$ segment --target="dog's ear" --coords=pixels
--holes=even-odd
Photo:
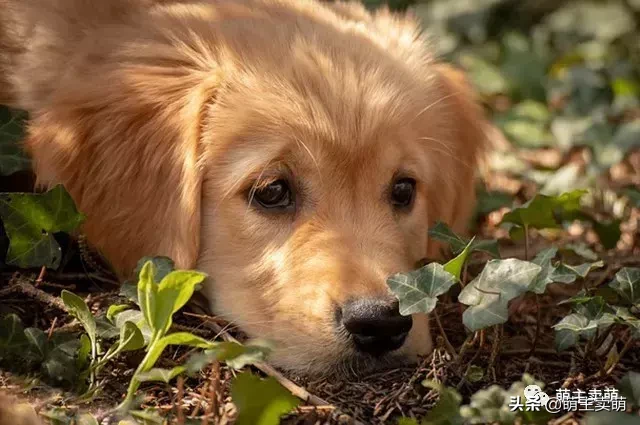
[[[443,170],[450,170],[435,177],[441,180],[433,186],[433,192],[429,197],[431,202],[430,206],[431,216],[446,222],[455,232],[464,234],[468,229],[469,220],[475,206],[475,187],[477,172],[489,147],[488,132],[489,124],[473,88],[462,71],[447,64],[434,64],[435,83],[442,99],[443,126],[449,129],[448,136],[449,148],[438,161]],[[434,254],[430,247],[430,255]]]
[[[160,38],[154,42],[148,35],[142,44],[122,46],[116,51],[97,52],[85,55],[85,62],[70,68],[68,74],[61,78],[43,106],[34,113],[26,145],[33,158],[38,181],[45,184],[63,183],[80,209],[87,217],[82,229],[91,244],[100,250],[120,274],[125,275],[131,272],[138,260],[144,255],[163,255],[171,257],[179,268],[194,267],[199,252],[202,163],[201,127],[220,82],[219,73],[203,61],[196,63],[194,52],[185,43],[184,52]]]

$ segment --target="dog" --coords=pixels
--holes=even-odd
[[[323,3],[311,0],[0,0],[0,100],[31,113],[26,144],[40,185],[63,184],[87,219],[81,231],[124,278],[144,255],[170,256],[181,269],[195,268],[209,274],[202,290],[214,312],[239,325],[250,336],[267,338],[276,344],[270,359],[276,366],[301,374],[357,373],[415,359],[433,350],[427,315],[402,316],[385,280],[393,273],[412,270],[423,257],[436,258],[441,248],[428,239],[428,228],[440,220],[462,233],[473,209],[477,165],[487,147],[486,119],[463,73],[439,60],[414,18],[381,10],[373,13],[356,3]]]

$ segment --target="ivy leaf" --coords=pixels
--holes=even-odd
[[[0,320],[0,358],[8,355],[24,346],[27,342],[24,332],[24,328],[21,319],[15,314],[8,314]]]
[[[604,248],[607,249],[611,249],[615,248],[622,234],[620,226],[621,224],[621,219],[616,219],[605,221],[591,219],[592,226]]]
[[[615,276],[613,281],[609,283],[609,287],[616,291],[625,302],[630,305],[640,305],[640,268],[634,268],[624,267]]]
[[[590,324],[590,321],[583,314],[573,313],[561,319],[561,321],[552,327],[556,330],[555,337],[555,345],[557,351],[563,351],[577,344],[582,333],[591,330],[595,330],[595,324]]]
[[[587,191],[585,190],[575,190],[556,196],[550,196],[539,194],[520,207],[514,208],[503,217],[502,223],[511,223],[526,228],[534,228],[538,229],[555,228],[559,227],[557,218],[559,214],[575,212],[580,209],[580,200]]]
[[[481,274],[466,286],[461,292],[458,299],[461,303],[471,306],[463,314],[463,322],[469,330],[474,331],[498,324],[505,323],[508,317],[508,302],[527,291],[542,269],[539,265],[529,262],[516,259],[508,259],[506,260],[492,260],[487,263]]]
[[[590,263],[585,263],[578,265],[559,264],[553,274],[553,278],[555,282],[566,283],[573,283],[578,277],[584,279],[592,270],[604,267],[604,261],[597,261]]]
[[[59,267],[62,256],[60,247],[52,234],[59,232],[72,232],[82,223],[85,217],[76,208],[70,196],[61,185],[58,185],[44,194],[22,193],[7,193],[0,195],[0,213],[10,242],[6,258],[7,264],[25,268],[46,266],[55,270]]]
[[[43,360],[46,358],[47,348],[47,337],[45,333],[41,330],[36,328],[28,328],[24,330],[24,334],[28,342],[29,352],[34,354],[36,359]]]
[[[232,399],[238,410],[237,425],[276,425],[280,423],[281,416],[288,413],[300,404],[300,400],[295,397],[283,387],[272,377],[262,379],[247,372],[238,375],[233,381],[231,385],[231,391]]]
[[[640,373],[629,371],[620,381],[617,386],[622,396],[623,396],[627,399],[630,406],[640,406]]]
[[[436,390],[439,394],[439,398],[436,404],[426,415],[422,420],[421,425],[463,425],[463,419],[460,415],[460,406],[462,399],[461,395],[453,388],[449,388],[438,382],[429,380],[422,381],[423,386]]]
[[[96,345],[96,323],[92,313],[83,299],[70,291],[64,290],[61,293],[61,297],[69,313],[79,321],[83,326],[89,337],[92,345]]]
[[[470,240],[465,239],[457,235],[443,222],[437,222],[428,232],[429,236],[435,240],[447,243],[455,255],[459,254],[470,244]],[[474,239],[473,242],[469,248],[469,253],[477,251],[483,252],[494,258],[499,258],[500,256],[497,241],[495,240],[478,240]]]
[[[16,110],[12,110],[4,106],[0,105],[0,175],[7,176],[19,171],[30,169],[30,160],[21,149],[20,144],[24,137],[25,133],[24,129],[27,118],[27,112]]]
[[[392,291],[399,300],[400,313],[405,316],[415,313],[429,313],[435,308],[437,301],[437,297],[447,292],[457,281],[456,277],[445,270],[443,266],[437,263],[431,263],[421,268],[407,273],[398,273],[388,278],[387,283]]]

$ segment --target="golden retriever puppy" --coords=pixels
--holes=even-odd
[[[164,255],[173,258],[179,268],[198,268],[210,276],[203,290],[215,312],[240,325],[248,334],[271,339],[277,347],[271,358],[276,365],[302,373],[315,374],[368,369],[398,361],[410,361],[432,349],[427,316],[402,317],[385,281],[391,273],[411,270],[420,259],[437,255],[437,247],[428,240],[427,228],[439,219],[462,231],[474,203],[474,167],[484,145],[483,118],[463,77],[447,65],[438,63],[413,19],[383,11],[372,14],[357,4],[293,0],[195,0],[173,1],[129,0],[0,0],[3,44],[0,97],[30,112],[32,118],[26,143],[41,184],[63,183],[87,218],[82,231],[124,277],[143,255]]]

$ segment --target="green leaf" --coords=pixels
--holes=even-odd
[[[145,345],[145,341],[141,331],[133,322],[127,321],[121,329],[120,332],[120,337],[119,341],[118,352],[131,351],[137,350],[143,348]]]
[[[594,262],[599,259],[598,255],[584,243],[572,243],[568,244],[565,244],[560,248],[563,252],[570,251],[583,258],[587,260],[594,261]]]
[[[483,379],[485,372],[483,368],[475,365],[471,365],[467,370],[465,374],[465,378],[471,383],[475,383],[479,382]]]
[[[158,324],[155,322],[157,306],[156,308],[158,286],[155,282],[155,267],[153,262],[149,261],[144,264],[139,274],[137,288],[138,294],[138,302],[142,313],[146,322],[155,333],[159,329]]]
[[[106,313],[106,317],[109,321],[113,323],[115,316],[122,312],[130,309],[131,307],[127,304],[121,304],[117,305],[113,304],[115,305],[110,305]]]
[[[47,337],[45,333],[41,330],[36,328],[28,328],[24,330],[24,334],[26,338],[28,343],[29,351],[35,354],[36,358],[44,360],[46,358],[47,348]]]
[[[71,292],[64,289],[61,293],[61,297],[68,311],[68,313],[74,317],[82,324],[90,339],[92,344],[96,345],[96,323],[94,318],[86,303],[82,298]]]
[[[502,223],[511,223],[519,226],[539,229],[554,228],[558,227],[557,215],[568,212],[574,212],[580,210],[580,200],[587,191],[585,190],[576,190],[557,196],[550,196],[538,194],[532,199],[520,207],[513,208],[511,212],[507,213],[503,218]]]
[[[634,268],[626,267],[617,272],[614,279],[608,286],[615,290],[626,303],[630,305],[640,305],[640,268]]]
[[[600,241],[605,249],[611,249],[615,248],[621,236],[621,227],[620,229],[621,220],[617,219],[607,221],[595,220],[591,220],[594,230],[598,236]]]
[[[469,245],[470,241],[457,235],[443,222],[437,222],[428,232],[429,236],[434,239],[448,244],[455,255],[459,254]],[[497,241],[495,240],[477,240],[474,238],[470,248],[469,247],[469,252],[479,251],[488,254],[494,258],[499,258],[500,256]]]
[[[454,388],[449,388],[435,381],[427,380],[421,382],[423,386],[436,390],[439,394],[439,399],[435,406],[430,410],[422,420],[421,425],[463,425],[463,419],[460,415],[459,409],[462,399],[461,395]]]
[[[481,274],[466,286],[461,292],[458,299],[461,303],[471,306],[463,314],[463,322],[469,330],[474,331],[498,324],[505,323],[508,318],[508,304],[510,300],[526,292],[541,271],[541,267],[533,263],[516,259],[508,259],[506,260],[492,260],[487,263]]]
[[[399,300],[400,304],[400,313],[405,316],[415,313],[429,313],[434,309],[437,302],[437,297],[447,292],[457,281],[456,277],[450,273],[444,270],[443,266],[437,263],[432,263],[417,270],[406,273],[400,273],[393,275],[387,279],[387,283],[391,290]]]
[[[443,266],[444,270],[452,274],[459,280],[465,262],[471,250],[475,237],[471,239],[471,240],[463,250],[463,251],[454,258],[448,262]]]
[[[143,336],[145,343],[145,345],[149,343],[153,332],[147,323],[142,312],[138,310],[130,309],[132,310],[126,310],[122,312],[117,314],[114,318],[114,324],[117,329],[120,330],[125,326],[126,322],[130,321],[136,325],[140,330]],[[119,333],[115,336],[119,336]]]
[[[0,195],[0,214],[10,241],[6,259],[7,264],[24,268],[44,266],[55,269],[59,267],[62,256],[60,246],[52,235],[57,232],[72,232],[83,222],[84,216],[78,212],[72,199],[62,186],[58,185],[44,194],[22,193],[7,193]]]
[[[489,96],[508,92],[508,82],[498,68],[478,56],[466,53],[461,55],[458,59],[462,67],[466,70],[469,77],[475,88],[483,95]]]
[[[5,353],[4,355],[8,355],[7,351],[12,351],[25,345],[27,342],[24,332],[22,321],[16,314],[10,314],[3,317],[0,321],[0,358]]]
[[[171,369],[153,368],[146,372],[140,373],[137,377],[138,380],[142,382],[154,381],[158,381],[168,383],[176,377],[186,371],[186,368],[183,366],[177,366]]]
[[[259,340],[253,340],[244,345],[234,342],[225,342],[219,343],[213,348],[207,350],[202,353],[196,353],[188,360],[185,366],[189,373],[193,373],[200,370],[213,361],[220,361],[225,362],[228,366],[239,370],[247,365],[259,363],[264,361],[273,348],[270,344],[265,341]]]
[[[171,272],[164,277],[159,284],[155,296],[155,310],[152,323],[152,327],[160,332],[165,333],[170,327],[172,323],[172,316],[186,304],[192,296],[198,285],[204,281],[206,274],[200,272],[179,270]]]
[[[133,274],[135,276],[139,276],[144,265],[148,262],[152,262],[155,268],[154,271],[154,279],[157,284],[168,274],[175,269],[175,264],[169,257],[161,256],[152,257],[146,256],[139,260]],[[125,297],[139,306],[137,282],[125,281],[121,286],[120,295]]]
[[[630,407],[634,406],[636,407],[640,407],[640,373],[629,371],[620,381],[617,386],[619,390],[621,395],[627,399],[627,405]]]
[[[211,348],[215,348],[218,343],[214,342],[210,342],[202,338],[187,332],[176,332],[163,337],[149,347],[149,352],[146,358],[146,363],[142,371],[144,372],[149,370],[156,362],[166,347],[170,345],[181,345],[207,349]]]
[[[83,370],[88,366],[90,361],[91,345],[91,341],[87,335],[88,334],[81,334],[79,341],[79,345],[77,354],[76,365],[79,370]]]
[[[7,176],[19,171],[30,169],[30,160],[22,150],[20,145],[24,137],[25,132],[24,129],[27,118],[27,112],[16,110],[12,110],[4,106],[0,105],[0,175]]]
[[[231,391],[232,399],[238,410],[237,425],[276,425],[280,423],[281,416],[288,413],[300,404],[300,400],[295,397],[283,387],[273,378],[261,379],[247,372],[238,375],[233,381],[231,385]]]

